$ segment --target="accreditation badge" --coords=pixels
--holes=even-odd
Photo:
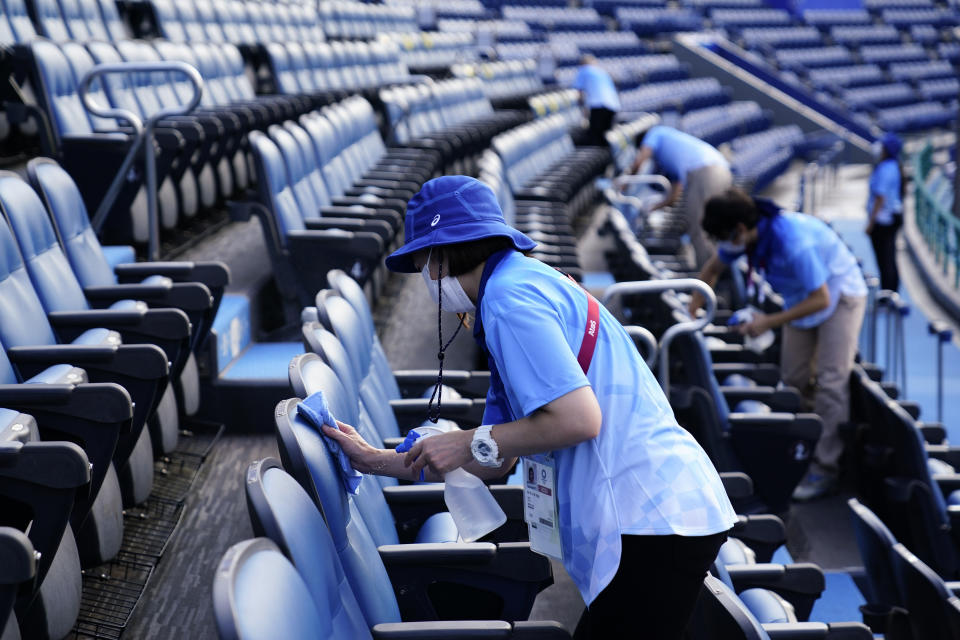
[[[528,525],[529,541],[533,551],[562,561],[562,551],[559,530],[559,511],[556,490],[556,466],[552,454],[523,457],[524,499],[524,518]]]

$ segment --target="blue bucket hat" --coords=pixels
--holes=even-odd
[[[887,132],[881,137],[880,141],[883,148],[890,157],[896,158],[902,149],[903,143],[900,137],[896,134],[892,132]]]
[[[458,175],[435,178],[425,183],[417,194],[409,200],[405,218],[405,245],[386,258],[385,262],[388,269],[395,272],[415,273],[417,270],[412,260],[412,253],[432,247],[460,243],[498,236],[510,238],[516,250],[525,251],[535,248],[536,243],[524,234],[506,224],[495,194],[489,186],[471,177]]]

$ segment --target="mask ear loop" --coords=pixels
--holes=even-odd
[[[443,277],[442,268],[443,254],[440,252],[438,267],[438,311],[437,315],[438,325],[438,342],[439,350],[437,355],[439,363],[437,381],[428,403],[427,412],[427,419],[435,424],[439,421],[441,409],[443,368],[446,350],[458,334],[463,325],[462,320],[458,325],[454,333],[445,345],[443,342],[442,327],[442,287],[440,283]],[[436,410],[432,409],[434,400],[436,398]],[[428,269],[429,267],[429,254],[428,256]]]

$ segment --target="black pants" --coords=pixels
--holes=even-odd
[[[574,640],[645,638],[660,640],[679,640],[684,632],[697,600],[706,573],[727,536],[727,532],[707,536],[689,537],[675,535],[647,536],[622,535],[622,551],[619,569],[611,582],[594,600],[581,617],[574,635]]]
[[[591,108],[589,116],[589,144],[596,146],[606,146],[605,133],[611,128],[615,114],[615,112],[602,107],[600,108]]]
[[[881,288],[893,291],[899,290],[899,274],[896,262],[896,237],[902,222],[902,216],[895,216],[892,224],[888,225],[874,224],[870,237],[878,266]]]

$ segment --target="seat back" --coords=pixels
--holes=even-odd
[[[43,201],[54,222],[54,226],[74,273],[83,287],[116,285],[116,277],[105,256],[99,241],[90,224],[88,213],[79,190],[71,176],[53,160],[46,158],[34,158],[27,164],[28,179]]]
[[[319,208],[329,206],[333,203],[326,185],[316,151],[310,136],[301,125],[293,121],[286,121],[283,126],[293,137],[299,147],[303,162],[310,168],[306,178],[312,191],[317,204],[319,215]]]
[[[109,34],[109,39],[115,41],[123,40],[129,37],[114,0],[96,0],[106,28]]]
[[[257,131],[253,131],[248,135],[258,179],[259,201],[270,211],[277,232],[279,244],[286,245],[286,235],[292,231],[305,229],[305,225],[287,171],[283,156],[275,143],[266,135]]]
[[[95,16],[99,22],[99,12],[93,4],[94,13],[91,15],[87,10],[91,8],[89,4],[81,6],[78,0],[59,0],[62,14],[71,38],[76,41],[85,41],[93,39],[102,39],[106,34],[101,23],[99,26],[91,19]],[[89,23],[93,23],[93,29],[98,30],[95,36],[91,30]]]
[[[37,20],[42,34],[54,42],[63,42],[71,39],[70,33],[57,0],[35,0],[34,5]]]
[[[238,543],[227,550],[220,562],[214,578],[213,593],[214,613],[220,640],[272,640],[279,637],[288,640],[311,640],[334,637],[330,620],[318,612],[307,586],[297,571],[272,541],[265,538],[258,538]]]
[[[363,611],[367,623],[371,625],[383,622],[395,622],[400,620],[399,609],[383,564],[378,560],[377,545],[355,503],[345,492],[334,461],[321,436],[296,413],[298,399],[291,399],[281,403],[275,412],[279,448],[284,467],[303,486],[303,470],[307,469],[309,476],[308,494],[312,492],[319,500],[319,506],[326,521],[345,572]],[[376,483],[361,482],[361,491],[365,485],[372,486]]]
[[[688,628],[691,637],[720,638],[727,640],[769,640],[769,636],[758,621],[731,588],[721,580],[708,574],[703,585]]]
[[[893,535],[886,526],[869,508],[862,504],[854,497],[847,501],[852,514],[854,533],[867,575],[867,591],[865,595],[869,604],[893,606],[903,606],[903,598],[897,587],[896,577],[893,566],[892,549],[897,542]]]
[[[328,613],[335,638],[356,638],[369,637],[369,628],[341,564],[328,528],[316,506],[295,479],[282,469],[280,462],[272,457],[251,464],[247,471],[245,486],[248,510],[255,535],[270,538],[291,560],[306,584],[319,611]]]
[[[0,210],[13,230],[33,286],[46,312],[87,309],[89,306],[82,290],[59,243],[51,221],[36,192],[16,174],[9,172],[0,172]]]
[[[315,156],[305,156],[293,135],[285,128],[279,125],[271,125],[268,130],[270,137],[280,151],[292,192],[299,211],[304,219],[320,218],[320,204],[311,182],[311,175],[316,168]]]
[[[904,596],[914,637],[926,640],[951,640],[960,637],[960,599],[945,584],[935,572],[901,544],[895,544],[893,550],[894,569],[900,589]]]
[[[66,56],[56,44],[43,40],[36,40],[30,44],[33,59],[37,70],[41,93],[58,139],[71,135],[88,135],[94,132],[88,114],[79,97],[77,85],[71,65]]]
[[[37,33],[31,20],[24,0],[3,0],[5,11],[16,43],[27,43],[36,38]]]
[[[42,303],[35,292],[12,231],[5,219],[0,221],[0,341],[6,347],[56,344],[56,338],[48,321]]]

